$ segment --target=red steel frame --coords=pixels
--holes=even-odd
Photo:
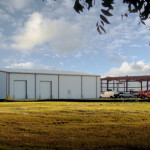
[[[103,87],[103,84],[107,85],[106,86],[106,89],[109,90],[109,82],[111,81],[115,81],[114,80],[121,82],[119,81],[124,80],[124,85],[125,83],[124,89],[125,87],[124,91],[126,92],[130,91],[128,89],[128,82],[137,82],[135,81],[140,82],[141,88],[140,86],[141,91],[143,86],[142,85],[142,81],[147,81],[147,87],[146,85],[147,90],[149,90],[148,87],[149,87],[148,83],[150,80],[150,75],[145,75],[143,76],[127,76],[113,77],[109,77],[101,78],[101,92],[104,92],[102,91]],[[115,83],[113,82],[113,87],[115,87],[114,85],[116,84],[120,84],[119,83]],[[106,83],[103,83],[103,82],[105,79]],[[138,88],[136,87],[131,87],[134,88]]]

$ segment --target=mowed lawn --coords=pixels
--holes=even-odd
[[[118,102],[114,103],[88,102],[20,102],[0,102],[0,150],[5,150],[9,149],[16,150],[33,150],[31,149],[40,150],[85,150],[103,150],[107,149],[112,150],[146,150],[150,149],[150,103],[146,102]]]

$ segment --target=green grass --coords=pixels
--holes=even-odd
[[[96,102],[92,103],[76,102],[15,102],[11,103],[7,102],[0,102],[0,150],[16,149],[19,150],[33,150],[31,149],[40,150],[85,150],[103,150],[107,149],[114,150],[146,150],[150,149],[150,103],[141,103],[137,102],[131,103],[100,103]]]

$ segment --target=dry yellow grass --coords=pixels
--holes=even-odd
[[[150,103],[142,103],[137,102],[131,103],[101,103],[93,102],[95,103],[73,102],[15,102],[11,103],[5,102],[0,102],[0,150],[16,149],[19,150],[33,150],[31,149],[40,150],[38,149],[44,150],[48,149],[53,150],[85,150],[103,150],[107,149],[116,150],[127,150],[136,149],[143,150],[150,149]]]

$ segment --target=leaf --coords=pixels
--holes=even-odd
[[[106,7],[113,10],[113,6],[110,4],[106,3],[102,3],[102,6],[105,7]]]
[[[107,19],[107,18],[100,14],[100,17],[105,23],[110,24],[110,23]]]
[[[101,22],[101,23],[104,27],[104,22],[102,21]]]
[[[114,0],[102,0],[102,6],[106,7],[110,7],[108,8],[112,7],[112,4],[114,4]]]
[[[125,12],[124,16],[128,17],[128,14],[126,13]]]
[[[107,16],[114,16],[107,10],[101,9],[102,13]]]
[[[122,21],[123,19],[123,15],[121,13]]]
[[[96,26],[98,26],[98,22],[97,21]]]
[[[76,0],[75,5],[74,3],[74,8],[76,12],[80,13],[81,10],[83,13],[83,7],[84,9],[83,5],[80,4],[79,0]]]
[[[100,24],[100,28],[106,33],[106,31]]]
[[[94,0],[88,0],[84,1],[88,4],[88,11],[92,6],[92,1]]]
[[[98,25],[97,30],[101,35],[102,33],[100,30],[100,29]]]
[[[145,22],[141,20],[141,23],[145,25]]]

